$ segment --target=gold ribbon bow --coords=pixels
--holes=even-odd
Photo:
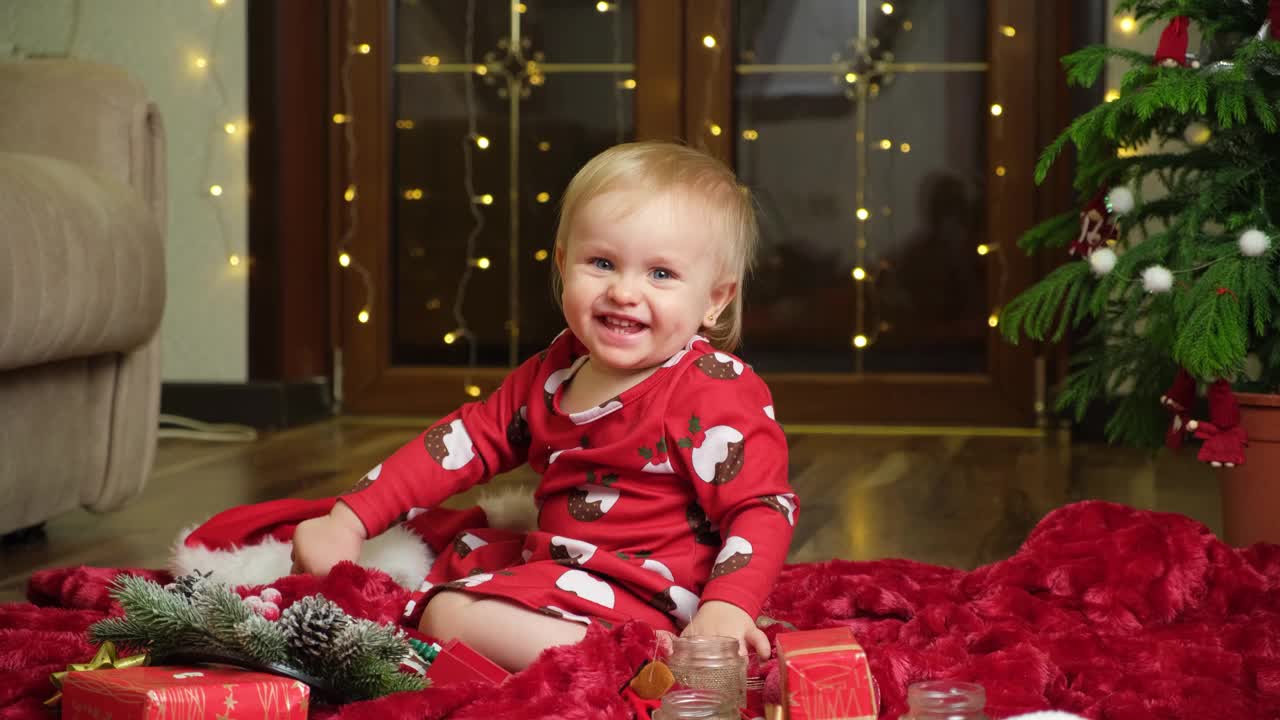
[[[52,706],[58,704],[62,697],[62,688],[65,677],[71,672],[90,671],[105,669],[124,669],[147,664],[148,656],[144,654],[135,655],[119,659],[114,643],[107,641],[100,646],[92,659],[86,663],[68,665],[67,670],[52,673],[50,677],[51,682],[57,689],[56,694],[44,702],[45,706]]]

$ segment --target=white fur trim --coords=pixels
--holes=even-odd
[[[268,538],[255,545],[228,550],[213,550],[185,545],[185,540],[196,528],[183,529],[174,545],[168,569],[175,575],[189,574],[196,570],[209,574],[216,580],[233,585],[250,585],[267,584],[290,573],[292,544]],[[363,567],[379,569],[391,576],[396,583],[411,590],[419,586],[430,570],[436,556],[421,538],[401,525],[394,525],[382,534],[364,543],[358,563]]]

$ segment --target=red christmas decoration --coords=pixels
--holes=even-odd
[[[1187,428],[1194,432],[1197,438],[1205,440],[1197,456],[1200,461],[1209,463],[1215,467],[1243,465],[1245,461],[1244,450],[1248,443],[1247,434],[1240,425],[1240,411],[1238,402],[1227,381],[1219,378],[1208,390],[1209,412],[1209,421],[1192,421]]]
[[[1099,191],[1081,211],[1081,230],[1079,236],[1070,245],[1069,254],[1087,258],[1095,249],[1117,238],[1118,233],[1106,205],[1106,191]]]
[[[1189,20],[1184,16],[1176,16],[1162,32],[1154,58],[1156,64],[1167,67],[1187,66],[1188,32]]]
[[[1270,22],[1270,35],[1271,39],[1280,39],[1280,0],[1270,0],[1268,8],[1268,18]]]
[[[1195,400],[1196,383],[1193,377],[1184,369],[1179,369],[1171,386],[1160,398],[1160,402],[1172,416],[1169,429],[1166,434],[1165,444],[1168,448],[1176,450],[1181,448],[1185,442],[1185,438],[1188,427],[1190,409]]]

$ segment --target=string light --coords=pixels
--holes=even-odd
[[[596,4],[596,10],[601,13],[608,12],[611,8],[611,4],[602,0]]]
[[[891,140],[887,138],[880,140],[879,145],[881,149],[886,150],[890,150],[893,144]]]
[[[858,334],[853,337],[852,343],[855,348],[862,349],[868,346],[869,342],[867,337],[862,334]]]
[[[482,270],[488,270],[491,266],[491,262],[489,258],[485,257],[478,257],[474,262],[474,266]]]
[[[482,150],[487,149],[490,145],[490,140],[485,136],[481,135],[476,137],[475,142],[476,146]]]
[[[223,189],[221,185],[215,184],[209,187],[209,195],[216,197],[220,197],[223,193]]]
[[[542,152],[548,152],[551,148],[551,143],[548,141],[540,141],[538,144],[538,150]]]
[[[909,153],[911,149],[910,144],[905,142],[901,144],[900,149],[902,153]]]
[[[995,169],[995,174],[1000,177],[1005,176],[1007,171],[1004,165],[998,165]]]
[[[409,130],[414,129],[415,125],[414,121],[409,119],[400,119],[396,121],[396,125],[397,129],[404,129]]]
[[[854,280],[859,281],[865,280],[867,276],[865,269],[861,267],[855,267],[851,273]]]
[[[357,148],[354,121],[350,113],[353,103],[351,75],[353,63],[358,55],[367,55],[372,50],[368,43],[357,43],[355,0],[346,0],[345,47],[349,49],[344,56],[339,70],[340,80],[341,108],[331,116],[334,123],[342,128],[342,140],[345,148],[343,169],[343,176],[349,181],[343,192],[345,217],[338,243],[338,259],[340,266],[354,271],[359,276],[364,292],[364,299],[356,318],[360,324],[367,324],[370,319],[370,308],[374,302],[374,293],[371,273],[351,255],[348,249],[355,237],[359,223],[359,208],[356,185],[350,179],[354,177],[357,160]],[[337,387],[337,401],[341,404],[341,387]]]
[[[992,104],[990,107],[990,111],[993,116],[998,116],[1002,115],[1003,111],[1002,105],[998,104]]]
[[[549,252],[545,249],[540,249],[535,252],[534,258],[539,262],[544,261],[549,257]]]
[[[198,69],[204,69],[208,67],[209,63],[208,59],[203,56],[196,56],[193,61],[194,66]]]
[[[749,141],[756,141],[759,137],[759,132],[754,129],[748,129],[743,131],[742,136],[744,140]]]
[[[722,127],[715,123],[711,123],[709,126],[709,132],[714,136],[720,136],[722,133]]]
[[[522,2],[516,4],[517,11],[521,14],[525,14],[527,12],[528,8],[526,4]]]
[[[440,66],[440,59],[438,56],[428,55],[421,58],[421,63],[430,68],[434,68]]]
[[[238,130],[236,123],[232,122],[227,122],[224,126],[224,132],[228,135],[235,135]]]
[[[980,244],[976,247],[976,251],[979,256],[986,256],[991,250],[990,246],[984,243],[985,244]]]
[[[475,65],[475,73],[478,75],[483,76],[487,75],[488,71],[488,67],[485,65]]]
[[[892,15],[894,11],[894,7],[890,2],[886,2],[881,5],[881,10],[883,14],[888,15]]]
[[[857,82],[858,78],[857,74],[853,72],[847,72],[844,77],[845,81],[849,84],[853,84]]]
[[[241,264],[241,260],[240,256],[236,254],[231,254],[228,259],[229,264],[233,267],[237,267]]]
[[[475,398],[480,396],[482,392],[481,388],[477,385],[473,384],[469,384],[466,388],[466,394],[471,397]]]
[[[999,317],[998,312],[994,312],[989,315],[987,322],[989,327],[994,328],[998,326],[999,321]]]
[[[866,221],[869,217],[870,213],[866,208],[857,208],[856,215],[859,221]]]
[[[704,46],[709,49],[715,48],[717,44],[717,39],[713,36],[708,34],[703,37],[702,41]]]
[[[403,194],[404,199],[414,201],[423,199],[424,191],[420,188],[409,188],[404,191]]]
[[[1016,35],[1016,30],[1013,26],[1009,25],[1002,25],[1000,28],[1000,32],[1006,37],[1011,38]]]
[[[457,331],[455,332],[449,332],[444,335],[442,339],[445,344],[450,345],[454,344],[458,338],[461,331]]]
[[[1124,16],[1118,19],[1117,24],[1120,31],[1125,34],[1131,34],[1135,31],[1137,26],[1135,18],[1131,16]]]
[[[547,203],[550,199],[550,194],[544,191],[540,192],[536,195],[536,199],[538,203],[543,204]]]
[[[1120,94],[1119,90],[1113,88],[1107,90],[1104,96],[1104,101],[1108,103],[1114,102],[1120,98]]]
[[[636,89],[637,85],[637,81],[632,78],[628,78],[621,83],[623,88],[632,90]]]
[[[213,5],[219,7],[225,6],[227,0],[211,0]]]
[[[474,198],[474,203],[484,205],[492,205],[494,201],[493,195],[488,193],[481,195]]]

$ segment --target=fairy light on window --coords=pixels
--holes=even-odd
[[[709,34],[702,37],[702,42],[704,46],[709,49],[714,49],[717,45],[717,41],[715,37]]]

